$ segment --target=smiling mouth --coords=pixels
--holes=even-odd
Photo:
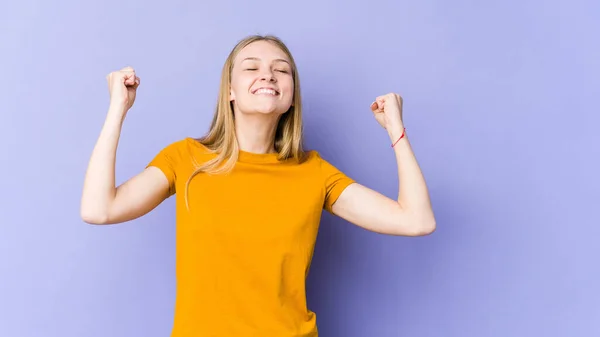
[[[275,96],[279,95],[279,92],[273,89],[269,88],[260,88],[258,89],[253,91],[252,93],[256,95],[268,95]]]

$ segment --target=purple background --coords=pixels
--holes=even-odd
[[[221,66],[236,41],[251,33],[275,33],[287,42],[298,62],[304,95],[307,144],[358,181],[391,197],[397,196],[397,172],[388,137],[372,117],[369,107],[375,96],[393,91],[405,97],[405,123],[430,188],[439,226],[434,235],[420,238],[390,237],[369,233],[325,213],[308,285],[310,303],[324,337],[405,336],[433,337],[600,336],[599,189],[598,99],[600,95],[600,3],[596,1],[440,1],[283,2],[131,1],[19,1],[0,3],[0,142],[1,146],[0,267],[0,337],[166,337],[171,331],[174,294],[174,221],[173,198],[142,219],[115,226],[86,226],[79,217],[79,202],[86,165],[104,119],[108,103],[106,73],[128,65],[134,66],[142,80],[138,100],[126,120],[118,153],[117,176],[119,183],[139,172],[162,147],[185,136],[202,136],[209,124],[215,103]]]

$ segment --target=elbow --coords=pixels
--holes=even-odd
[[[434,233],[436,229],[436,225],[435,220],[431,221],[430,221],[422,223],[418,225],[415,231],[415,236],[426,236]]]
[[[108,222],[107,217],[99,216],[98,215],[82,214],[81,217],[84,222],[88,224],[95,225],[101,225],[108,224]]]
[[[82,208],[80,211],[80,216],[83,221],[88,224],[97,225],[101,225],[108,224],[108,216],[99,212],[96,212],[92,211]]]
[[[409,230],[405,231],[403,231],[403,235],[414,237],[417,237],[430,235],[435,232],[436,226],[431,224],[426,224],[428,225],[418,225],[412,226]]]
[[[436,221],[433,215],[418,217],[412,221],[409,232],[409,236],[426,236],[434,233],[436,229]]]

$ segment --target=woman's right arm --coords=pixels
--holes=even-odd
[[[129,221],[144,215],[156,207],[169,196],[169,184],[165,175],[156,167],[149,167],[116,188],[115,183],[115,170],[116,154],[123,121],[126,113],[131,107],[135,99],[135,92],[139,84],[139,80],[132,68],[125,68],[119,71],[111,73],[107,78],[111,95],[111,102],[105,123],[92,153],[88,166],[85,178],[82,196],[80,213],[83,220],[91,224],[113,224]]]

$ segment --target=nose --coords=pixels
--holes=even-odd
[[[260,75],[260,79],[263,81],[272,82],[276,82],[276,78],[274,75],[273,71],[270,69],[265,69],[267,70],[263,70]]]

